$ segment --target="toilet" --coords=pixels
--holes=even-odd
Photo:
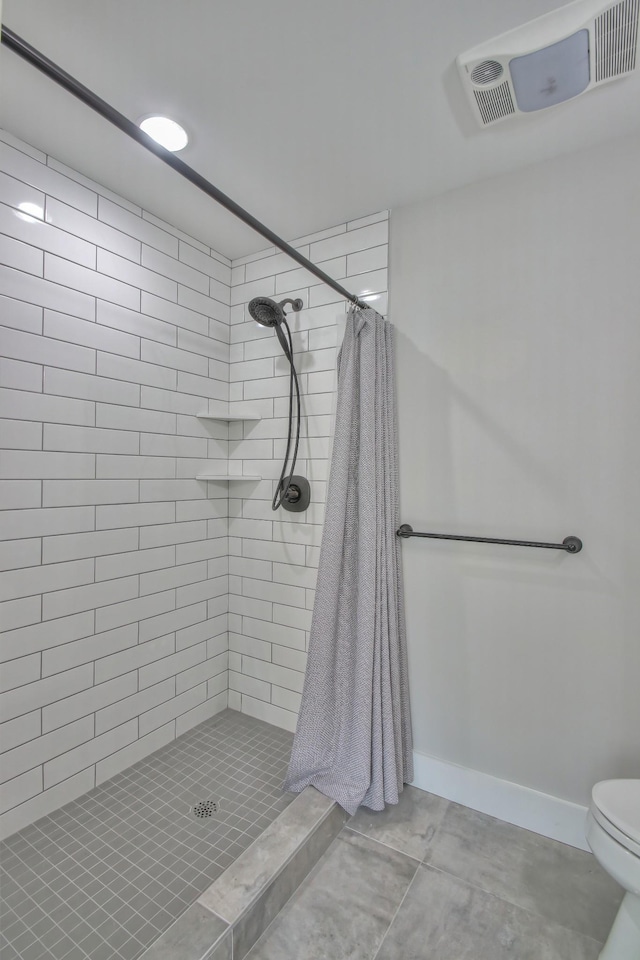
[[[626,891],[604,947],[600,955],[600,960],[640,960],[640,779],[620,779],[599,782],[593,787],[591,805],[587,816],[586,837],[592,852],[601,865]]]

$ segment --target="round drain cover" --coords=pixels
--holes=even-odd
[[[198,803],[193,806],[192,811],[193,815],[197,818],[205,818],[210,817],[217,812],[218,806],[216,802],[211,800],[206,800]]]

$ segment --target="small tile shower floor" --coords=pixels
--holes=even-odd
[[[19,832],[0,845],[0,881],[2,896],[0,955],[3,960],[132,960],[143,952],[281,812],[294,797],[281,792],[291,747],[292,734],[234,711],[226,711],[195,728],[86,795]],[[196,820],[189,809],[208,798],[219,803],[215,817]]]
[[[409,787],[398,805],[377,814],[362,808],[348,823],[245,959],[252,960],[543,960],[596,960],[622,897],[622,890],[599,866],[592,855]]]

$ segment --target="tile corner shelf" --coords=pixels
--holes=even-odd
[[[199,480],[218,481],[249,480],[252,481],[262,480],[263,478],[257,475],[240,475],[218,474],[197,474],[195,479]]]
[[[197,414],[197,419],[218,420],[216,421],[228,422],[257,421],[263,418],[257,414],[235,415],[220,415],[205,413]]]

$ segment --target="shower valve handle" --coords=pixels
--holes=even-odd
[[[295,484],[291,483],[285,495],[285,499],[290,503],[296,503],[300,500],[301,492],[300,487]]]

